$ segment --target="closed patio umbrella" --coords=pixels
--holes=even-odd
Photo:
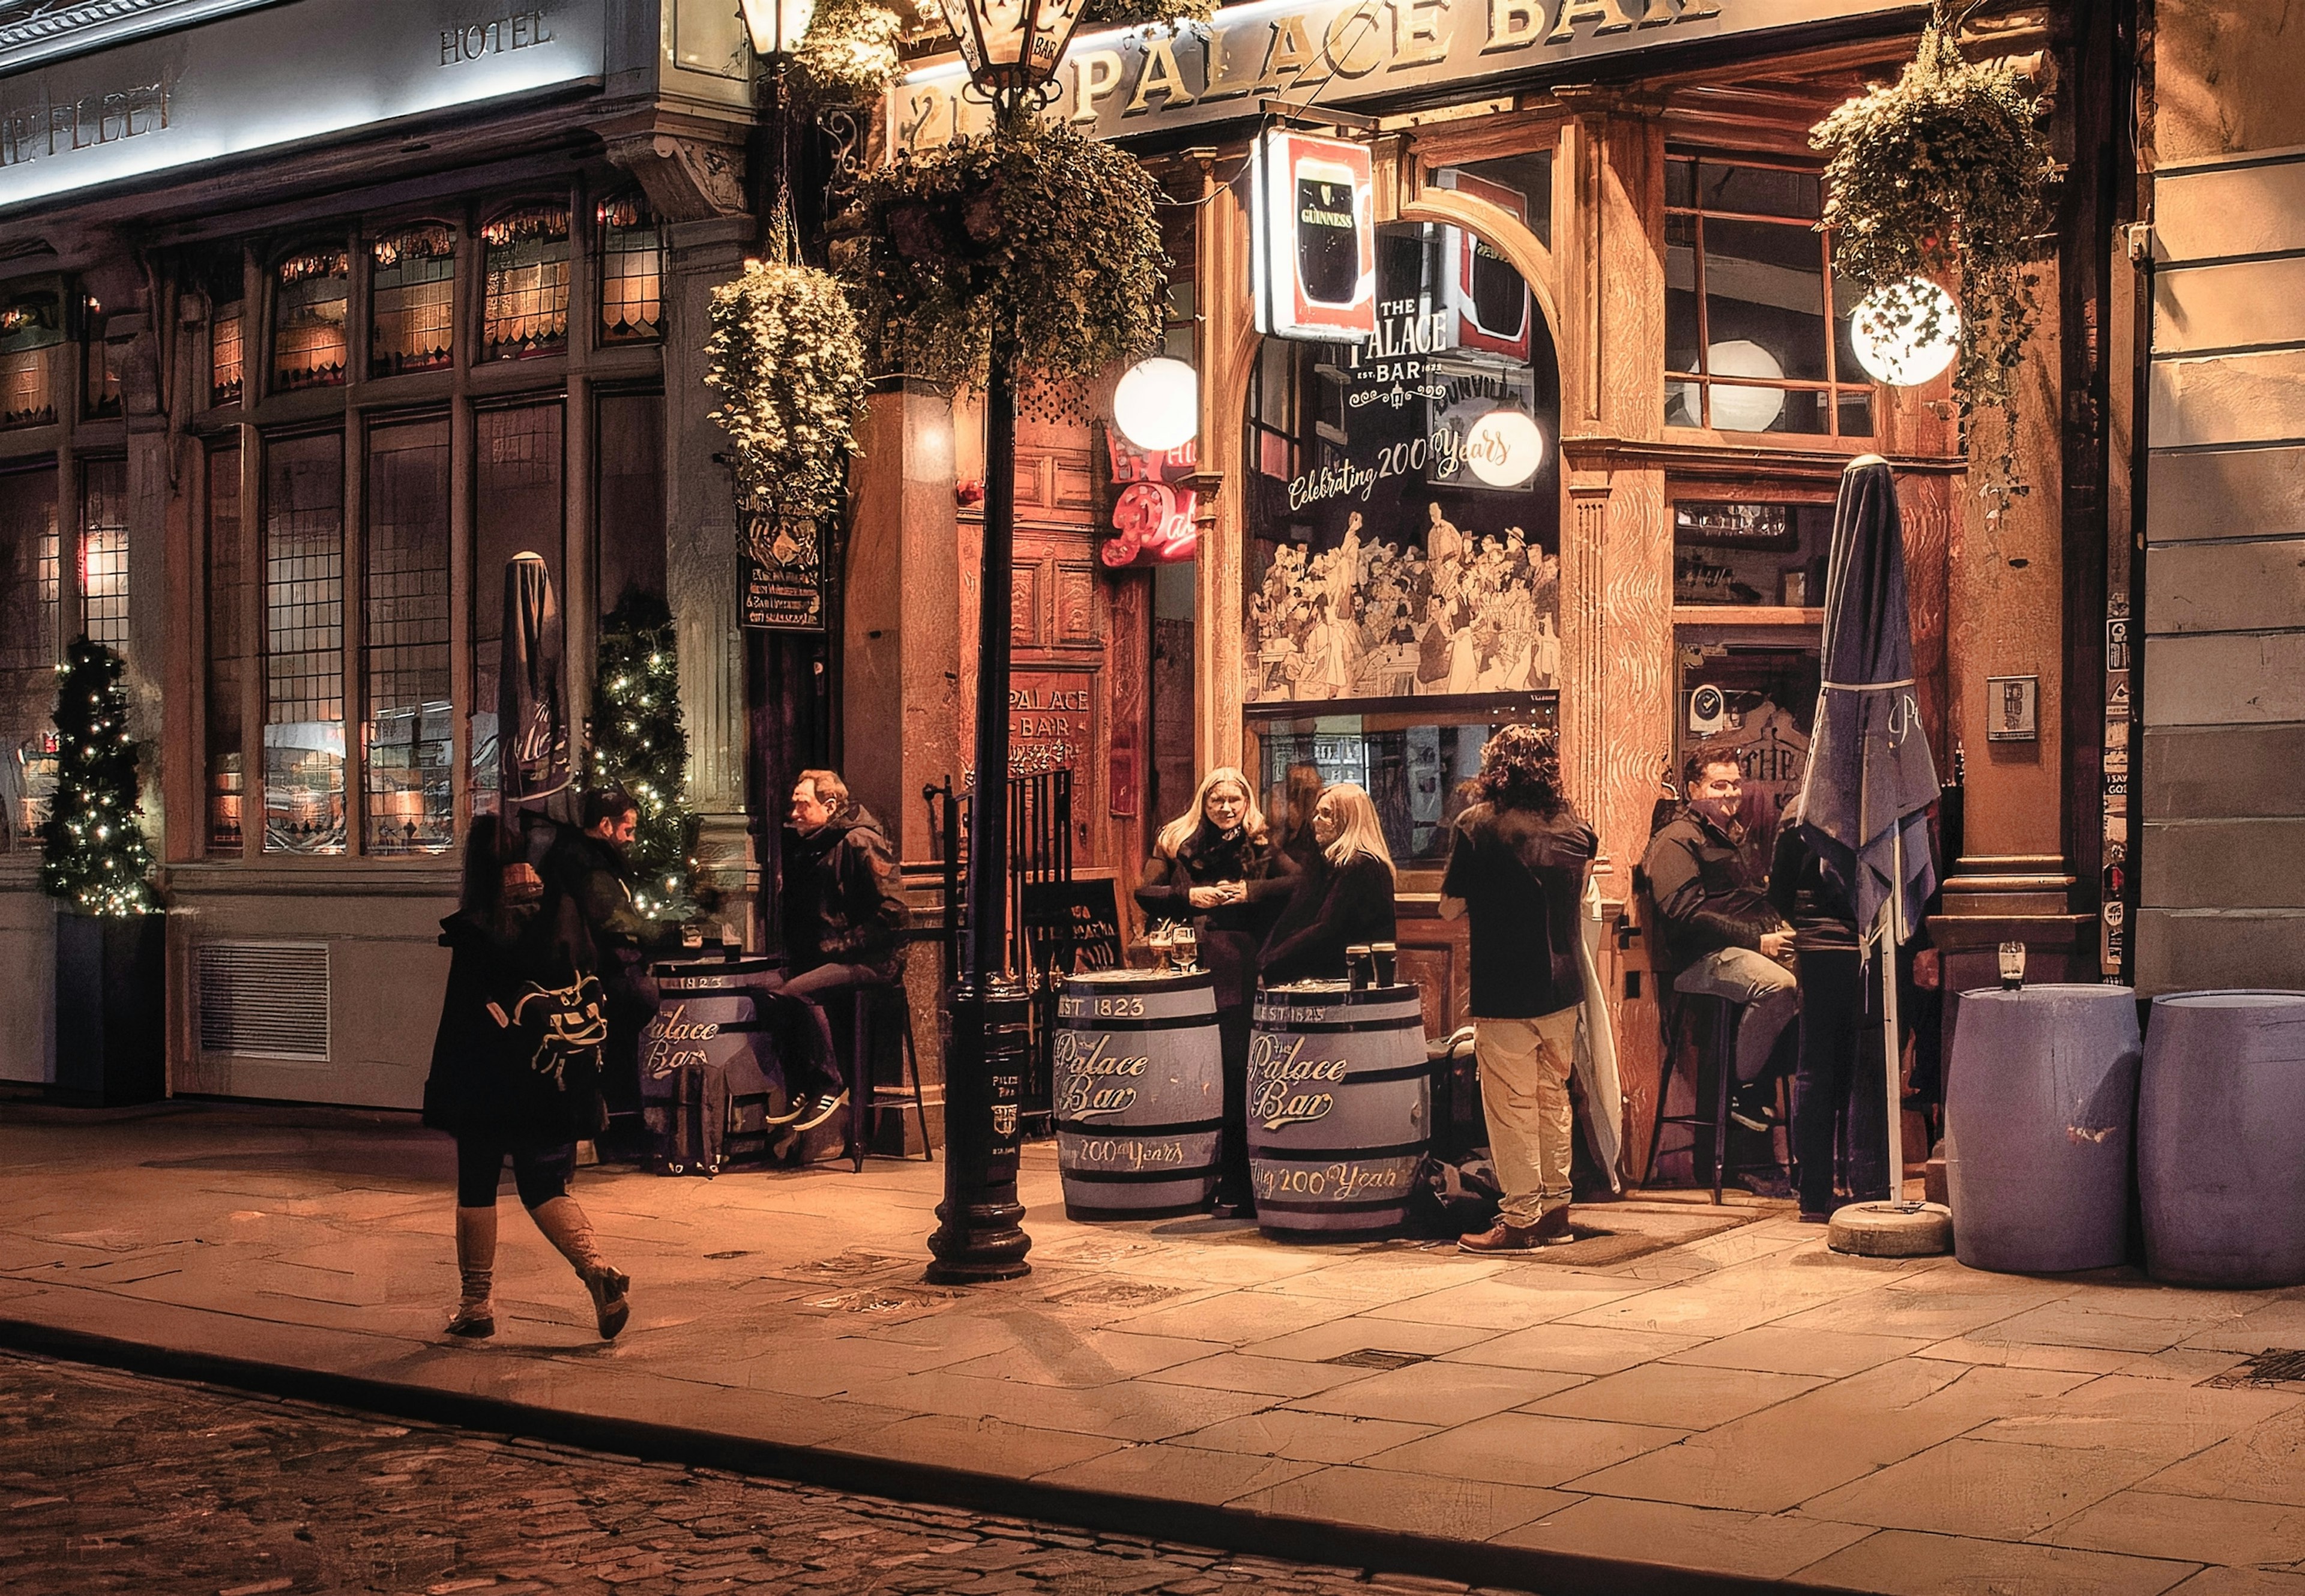
[[[506,819],[524,808],[573,822],[567,797],[571,781],[569,725],[563,696],[563,625],[546,561],[534,552],[522,552],[506,563],[499,673],[498,681],[499,798]]]
[[[1901,1201],[1903,1183],[1894,950],[1910,937],[1936,881],[1925,812],[1941,792],[1914,692],[1914,666],[1901,517],[1892,468],[1879,455],[1864,455],[1845,467],[1836,508],[1826,588],[1820,692],[1800,801],[1800,828],[1830,879],[1845,891],[1870,947],[1877,950],[1884,994],[1892,1201]]]

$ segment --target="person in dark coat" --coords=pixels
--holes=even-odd
[[[1888,1199],[1885,1082],[1877,981],[1867,981],[1854,908],[1830,879],[1800,831],[1798,802],[1781,817],[1770,878],[1770,903],[1792,927],[1799,992],[1799,1050],[1791,1140],[1798,1172],[1800,1218],[1812,1223],[1828,1223],[1835,1201],[1835,1126],[1844,1119],[1850,1193],[1854,1201]]]
[[[629,1319],[628,1278],[601,1257],[587,1216],[568,1192],[578,1140],[596,1135],[606,1121],[600,1087],[600,1048],[608,1031],[592,933],[584,911],[588,868],[574,831],[540,816],[523,814],[506,825],[489,816],[476,819],[468,840],[460,909],[440,923],[452,964],[422,1110],[424,1124],[454,1135],[457,1149],[456,1246],[463,1293],[447,1333],[472,1339],[493,1335],[492,1269],[498,1238],[497,1193],[504,1163],[510,1159],[520,1199],[544,1236],[569,1261],[592,1298],[600,1335],[612,1339]]]
[[[1659,921],[1656,930],[1678,992],[1719,996],[1743,1008],[1737,1032],[1731,1116],[1751,1131],[1766,1133],[1774,1125],[1773,1091],[1768,1064],[1777,1040],[1799,1011],[1799,989],[1789,962],[1794,936],[1760,884],[1751,879],[1742,847],[1747,834],[1737,815],[1742,802],[1741,769],[1732,754],[1700,747],[1685,763],[1687,802],[1680,813],[1654,834],[1642,865]]]
[[[1246,1137],[1246,1073],[1250,1026],[1259,949],[1294,880],[1296,867],[1273,844],[1246,777],[1236,768],[1220,767],[1203,778],[1191,808],[1162,828],[1135,896],[1147,920],[1190,920],[1198,937],[1199,958],[1212,974],[1225,1083],[1225,1126],[1217,1201],[1221,1210],[1240,1215],[1254,1211]]]
[[[1578,913],[1597,837],[1562,794],[1556,736],[1547,728],[1516,724],[1501,727],[1483,750],[1478,801],[1455,817],[1438,910],[1444,919],[1469,918],[1470,1004],[1485,1123],[1502,1198],[1497,1221],[1487,1232],[1460,1237],[1459,1249],[1483,1254],[1523,1252],[1569,1241],[1574,1120],[1569,1085],[1585,988],[1578,952]]]
[[[580,810],[580,833],[567,843],[582,872],[583,911],[594,946],[594,968],[600,979],[606,999],[608,1033],[603,1052],[603,1093],[609,1113],[630,1115],[639,1111],[638,1043],[641,1031],[654,1014],[654,995],[646,976],[646,951],[659,930],[639,911],[632,888],[633,869],[626,852],[634,840],[638,819],[637,803],[618,788],[586,793]]]
[[[901,970],[901,936],[907,913],[897,893],[895,849],[872,813],[854,800],[840,776],[829,770],[803,770],[795,780],[784,840],[779,903],[787,968],[767,983],[770,989],[804,1004],[810,1023],[786,1050],[792,1108],[772,1123],[792,1123],[799,1132],[812,1129],[832,1117],[849,1099],[822,1000],[830,993],[894,982]]]
[[[1354,945],[1393,942],[1396,936],[1396,874],[1373,801],[1357,784],[1338,783],[1323,789],[1314,810],[1311,828],[1317,846],[1306,859],[1288,903],[1268,936],[1261,958],[1262,977],[1269,985],[1306,979],[1340,980],[1346,973],[1346,949]]]

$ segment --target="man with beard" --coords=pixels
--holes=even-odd
[[[875,819],[850,794],[838,774],[827,770],[803,770],[791,794],[781,872],[781,915],[787,966],[770,989],[801,1001],[814,1023],[787,1052],[787,1089],[797,1112],[779,1119],[803,1132],[824,1124],[848,1101],[822,999],[830,993],[891,983],[899,974],[905,907],[894,890],[895,850]]]
[[[639,1112],[638,1038],[655,1008],[644,979],[645,952],[652,927],[636,906],[631,887],[633,873],[627,853],[634,838],[638,814],[636,802],[619,789],[586,793],[580,811],[580,835],[566,844],[582,871],[583,921],[594,945],[597,969],[607,1001],[608,1038],[603,1049],[603,1093],[611,1114],[624,1116]]]
[[[1767,1066],[1780,1035],[1799,1012],[1799,989],[1789,963],[1794,935],[1765,895],[1765,881],[1754,881],[1744,848],[1745,828],[1738,817],[1742,800],[1741,769],[1735,759],[1717,750],[1698,750],[1686,762],[1684,808],[1653,837],[1643,867],[1660,922],[1657,929],[1677,992],[1722,997],[1745,1009],[1737,1034],[1732,1118],[1751,1131],[1768,1132],[1776,1118]]]

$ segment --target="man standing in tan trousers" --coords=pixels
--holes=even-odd
[[[1471,1010],[1491,1151],[1503,1194],[1498,1223],[1485,1233],[1459,1239],[1462,1251],[1484,1254],[1522,1252],[1569,1240],[1573,1117],[1568,1084],[1584,987],[1578,955],[1577,913],[1597,838],[1561,794],[1556,738],[1551,730],[1516,724],[1501,728],[1483,750],[1479,802],[1460,812],[1454,824],[1439,912],[1447,919],[1469,914]]]

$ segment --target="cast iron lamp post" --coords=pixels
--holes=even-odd
[[[945,1187],[927,1279],[943,1285],[1008,1279],[1030,1272],[1016,1185],[1019,1107],[1029,1050],[1027,996],[1007,971],[1008,692],[1013,595],[1016,327],[1004,318],[993,328],[985,393],[985,462],[973,811],[969,837],[969,921],[962,975],[954,995],[948,1063]],[[940,0],[977,90],[991,101],[998,124],[1005,126],[1033,113],[1050,94],[1057,68],[1079,17],[1084,0]]]

